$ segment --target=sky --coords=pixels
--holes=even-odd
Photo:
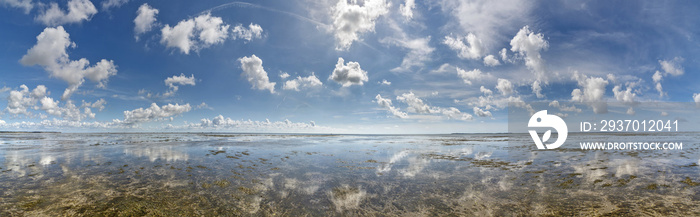
[[[689,1],[618,1],[398,0],[196,1],[70,0],[66,1],[0,0],[0,130],[43,130],[67,132],[110,132],[195,131],[300,133],[474,133],[507,131],[508,105],[532,110],[532,102],[547,103],[551,112],[564,117],[584,112],[634,117],[636,105],[651,102],[683,102],[700,104],[700,91],[698,67],[700,3]]]

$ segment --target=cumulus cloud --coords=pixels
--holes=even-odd
[[[484,94],[485,95],[492,95],[493,93],[493,91],[489,89],[484,87],[485,86],[480,86],[480,92]]]
[[[232,36],[234,40],[237,39],[242,39],[248,41],[250,41],[257,38],[261,38],[263,30],[261,26],[257,24],[250,23],[247,29],[246,27],[245,27],[241,24],[239,24],[233,28],[232,32]]]
[[[360,64],[357,62],[350,61],[345,65],[343,57],[339,57],[338,61],[329,79],[335,81],[343,86],[343,87],[347,87],[353,85],[358,85],[362,86],[366,82],[368,81],[367,71],[362,70]]]
[[[323,128],[316,125],[316,122],[311,121],[307,123],[299,122],[293,122],[287,119],[283,121],[277,121],[273,122],[268,119],[264,121],[240,120],[234,120],[230,118],[219,115],[211,119],[201,119],[200,123],[191,124],[185,127],[191,129],[231,129],[246,130],[244,129],[253,130],[281,130],[302,131]]]
[[[349,2],[345,0],[339,0],[337,4],[332,9],[331,15],[332,13],[333,32],[337,42],[336,47],[337,50],[346,50],[351,46],[354,41],[359,40],[361,34],[374,31],[375,23],[378,18],[388,12],[389,4],[384,0],[368,0],[364,1],[362,6],[355,1]]]
[[[696,104],[696,105],[700,107],[700,93],[694,93],[693,95],[693,99]]]
[[[106,0],[102,2],[102,8],[103,10],[107,10],[114,7],[115,8],[116,8],[120,7],[130,1],[128,0]]]
[[[458,67],[456,67],[457,73],[458,71],[458,76],[462,79],[465,84],[470,85],[472,84],[472,81],[480,80],[486,77],[490,76],[490,74],[486,73],[482,73],[480,69],[476,69],[469,71],[464,70]]]
[[[660,65],[667,75],[678,76],[682,75],[684,74],[684,70],[682,66],[680,65],[684,60],[684,58],[680,57],[676,57],[670,60],[659,60]]]
[[[595,113],[607,113],[607,102],[605,102],[603,98],[606,91],[606,87],[609,82],[601,77],[590,77],[583,75],[576,71],[574,74],[573,79],[577,81],[580,88],[574,89],[571,94],[572,96],[572,101],[585,103],[591,107]]]
[[[548,104],[550,105],[548,106],[558,108],[560,111],[575,112],[579,113],[583,111],[573,105],[569,106],[561,105],[558,100],[554,100]]]
[[[490,111],[486,111],[478,107],[473,107],[474,114],[479,117],[492,117],[492,113]]]
[[[399,10],[401,14],[402,15],[408,19],[411,19],[413,16],[413,10],[416,6],[415,4],[415,0],[405,0],[405,3],[400,5],[399,8]]]
[[[169,104],[159,107],[156,103],[152,103],[150,107],[146,108],[139,108],[134,110],[128,111],[124,111],[124,118],[123,123],[128,124],[134,124],[146,122],[163,120],[168,119],[172,120],[174,116],[179,115],[183,113],[188,112],[192,109],[189,103],[183,105],[175,104]]]
[[[497,66],[501,64],[499,60],[493,55],[488,55],[484,57],[483,61],[485,65],[490,66]]]
[[[32,107],[41,99],[47,94],[47,88],[43,85],[39,85],[31,91],[29,91],[29,88],[24,84],[20,86],[20,90],[12,90],[9,95],[7,99],[8,100],[6,109],[5,110],[9,113],[15,115],[19,114],[30,115],[30,113],[27,109]]]
[[[90,20],[93,15],[97,13],[97,10],[93,4],[88,0],[71,0],[67,2],[68,12],[64,11],[63,9],[59,8],[58,4],[54,2],[50,3],[50,6],[36,17],[35,16],[35,20],[42,23],[47,26],[56,26],[64,24],[77,23],[81,22],[85,20]]]
[[[289,77],[291,76],[287,73],[285,72],[280,72],[280,73],[279,75],[282,80],[283,78],[283,80],[288,78]]]
[[[252,57],[243,57],[237,60],[241,63],[241,67],[243,71],[242,76],[245,77],[252,86],[253,89],[262,90],[268,90],[272,93],[274,93],[275,82],[270,82],[267,72],[264,69],[262,65],[262,60],[255,55],[250,56]]]
[[[511,51],[517,52],[524,57],[526,66],[535,72],[537,79],[545,79],[544,74],[546,70],[545,63],[541,56],[540,51],[548,49],[549,46],[542,33],[536,34],[530,31],[528,26],[524,26],[516,35],[510,42],[511,47]]]
[[[179,48],[182,53],[187,54],[192,50],[196,51],[211,46],[211,45],[223,43],[228,36],[228,32],[230,25],[224,23],[221,17],[214,17],[207,13],[198,16],[192,19],[183,20],[173,27],[170,27],[167,23],[161,30],[161,43],[169,47]]]
[[[97,108],[99,110],[97,111],[102,111],[107,103],[104,99],[101,98],[96,101],[92,103],[86,102],[83,99],[81,107]]]
[[[396,99],[408,105],[407,111],[412,113],[425,114],[441,114],[449,119],[462,120],[472,120],[473,118],[470,114],[462,113],[459,109],[452,107],[445,108],[434,106],[430,106],[424,103],[422,99],[418,98],[413,92],[408,92],[396,97]]]
[[[685,60],[681,57],[676,57],[670,60],[659,60],[659,63],[664,72],[663,73],[657,70],[652,76],[652,79],[655,84],[655,88],[659,93],[659,97],[662,97],[667,94],[663,89],[661,82],[664,76],[679,76],[684,74],[684,69],[680,64]]]
[[[164,97],[168,97],[173,95],[174,94],[179,90],[179,86],[189,85],[193,86],[197,85],[196,84],[195,78],[193,74],[189,77],[187,77],[183,74],[182,73],[180,74],[182,75],[169,77],[164,80],[166,86],[168,86],[170,90],[163,94]]]
[[[43,120],[39,122],[32,122],[26,121],[10,123],[6,123],[0,122],[0,126],[6,129],[15,129],[32,130],[45,129],[66,130],[67,128],[82,129],[80,130],[89,129],[105,129],[124,128],[129,127],[122,124],[118,121],[106,122],[101,122],[95,121],[91,122],[79,121],[53,119],[51,120]]]
[[[135,25],[134,28],[134,32],[136,40],[138,40],[140,35],[149,31],[156,26],[156,16],[159,12],[159,10],[152,7],[146,3],[145,3],[139,7],[137,11],[137,16],[133,21]],[[112,1],[114,0],[110,0],[110,2]],[[104,8],[104,3],[103,6]]]
[[[62,107],[59,101],[47,96],[49,93],[44,85],[39,85],[34,89],[30,91],[26,85],[21,85],[19,90],[12,90],[8,98],[8,103],[5,110],[9,113],[15,115],[23,114],[30,117],[33,113],[28,110],[44,111],[46,114],[59,117],[66,120],[75,121],[81,121],[88,118],[95,118],[95,113],[92,112],[92,108],[96,108],[101,111],[106,103],[105,99],[100,99],[92,103],[90,103],[83,101],[82,105],[80,106],[75,105],[71,100],[66,101]],[[47,116],[43,114],[39,114],[42,119]]]
[[[312,73],[312,75],[305,77],[298,76],[296,79],[289,80],[284,83],[283,88],[285,90],[292,90],[299,91],[301,87],[302,88],[311,88],[315,87],[322,86],[322,82]]]
[[[514,93],[514,87],[512,83],[508,80],[507,79],[499,78],[497,81],[496,89],[504,96],[510,95]]]
[[[71,100],[66,101],[63,107],[60,106],[58,101],[46,96],[40,100],[40,109],[45,111],[47,114],[63,118],[63,119],[73,121],[81,121],[88,118],[94,119],[96,115],[92,112],[91,107],[84,105],[80,107],[76,106]]]
[[[407,104],[408,106],[407,110],[410,112],[415,113],[423,114],[428,113],[437,113],[438,111],[433,109],[429,106],[424,103],[422,99],[418,98],[413,92],[408,92],[410,93],[405,93],[400,96],[396,96],[398,97],[396,99]]]
[[[480,39],[477,38],[473,33],[469,33],[465,38],[459,37],[445,36],[443,43],[453,50],[457,51],[459,58],[466,59],[479,59],[483,54],[485,50]]]
[[[391,82],[390,82],[385,79],[384,79],[380,82],[379,83],[380,85],[384,85],[389,86],[393,83]]]
[[[55,28],[47,27],[42,33],[37,36],[37,44],[30,48],[19,62],[26,66],[37,65],[42,66],[52,76],[63,80],[70,85],[64,92],[61,99],[66,100],[82,85],[86,78],[99,84],[96,86],[104,88],[109,77],[116,75],[117,71],[116,66],[113,61],[103,59],[94,65],[89,67],[90,63],[85,57],[78,60],[70,60],[66,50],[69,47],[76,47],[75,43],[70,41],[69,35],[61,26]]]
[[[632,88],[629,84],[624,91],[623,89],[622,91],[622,87],[621,85],[617,85],[612,89],[615,98],[619,101],[625,104],[633,104],[635,103],[636,93],[633,92]]]
[[[405,112],[399,111],[401,110],[397,108],[392,105],[392,103],[391,99],[382,98],[380,94],[378,94],[375,98],[376,102],[380,107],[385,109],[390,112],[390,113],[396,117],[401,118],[407,118],[408,116]]]
[[[661,72],[657,70],[652,77],[652,81],[653,80],[655,84],[655,88],[659,93],[659,97],[662,97],[667,94],[663,91],[663,88],[661,82],[663,80],[663,76]]]
[[[537,98],[543,98],[546,96],[540,92],[542,92],[542,88],[539,80],[535,80],[532,85],[532,92],[535,93]]]
[[[25,14],[28,14],[34,7],[34,2],[33,4],[32,0],[0,0],[0,4],[11,7],[23,9]]]

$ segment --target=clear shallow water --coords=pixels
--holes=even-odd
[[[552,151],[535,151],[531,140],[500,134],[401,136],[353,135],[257,135],[235,134],[31,134],[0,134],[0,216],[47,215],[92,216],[96,215],[205,216],[260,216],[283,215],[291,216],[376,215],[396,216],[455,215],[483,216],[564,215],[700,215],[700,170],[698,166],[700,134],[636,135],[571,135],[568,142],[602,140],[617,140],[670,139],[684,143],[683,150],[655,151],[581,151],[578,146],[568,145]]]

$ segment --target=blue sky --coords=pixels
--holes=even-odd
[[[410,0],[322,1],[187,1],[73,0],[65,1],[0,0],[0,109],[0,130],[113,131],[172,131],[398,133],[506,132],[508,103],[525,108],[532,102],[556,102],[551,109],[561,117],[587,111],[635,115],[634,106],[645,101],[700,102],[697,67],[700,4],[687,1],[472,1],[450,0],[414,1]],[[572,102],[581,104],[575,109],[563,106]],[[600,107],[609,101],[623,106]]]

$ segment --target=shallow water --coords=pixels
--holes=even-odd
[[[663,135],[571,135],[568,141],[598,140],[671,139],[684,143],[683,150],[651,151],[583,151],[572,145],[549,151],[537,151],[530,140],[503,134],[435,135],[296,135],[167,133],[159,134],[90,134],[0,133],[0,216],[70,215],[75,216],[111,215],[128,216],[140,215],[163,216],[185,215],[226,216],[383,215],[392,216],[459,215],[478,216],[571,215],[700,215],[699,133],[683,133]]]

